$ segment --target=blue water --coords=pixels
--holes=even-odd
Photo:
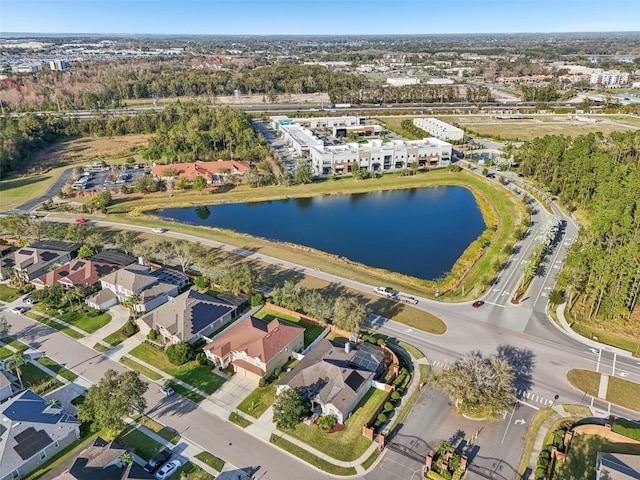
[[[447,274],[463,252],[486,228],[480,210],[471,192],[465,188],[453,186],[441,186],[424,188],[386,191],[361,194],[338,195],[237,204],[214,205],[206,207],[168,208],[156,211],[159,216],[193,224],[225,228],[265,238],[305,245],[368,265],[424,279],[435,279]]]

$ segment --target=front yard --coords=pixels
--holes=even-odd
[[[111,320],[111,315],[105,312],[99,313],[95,312],[81,313],[74,310],[70,311],[68,310],[57,318],[67,323],[71,324],[88,333],[92,333],[108,324]]]
[[[39,395],[43,395],[63,385],[61,382],[50,376],[39,368],[29,363],[20,366],[21,376],[23,384],[26,389],[31,389]]]
[[[9,303],[17,299],[20,295],[17,289],[10,287],[5,284],[0,284],[0,301]]]
[[[208,394],[212,394],[223,384],[225,380],[204,367],[200,367],[193,361],[187,362],[186,364],[178,366],[171,364],[163,351],[157,349],[147,343],[143,343],[131,350],[130,355],[139,359],[196,388]]]
[[[236,407],[241,411],[258,419],[274,402],[276,394],[276,388],[275,383],[264,387],[259,387],[254,390]]]
[[[371,388],[354,411],[345,424],[345,430],[329,434],[325,433],[314,425],[308,426],[304,424],[298,424],[294,429],[284,432],[300,441],[336,459],[344,461],[351,461],[360,457],[372,443],[362,435],[362,425],[366,423],[385,399],[387,392]]]
[[[323,327],[315,324],[273,311],[266,308],[262,308],[253,317],[258,318],[268,323],[277,318],[301,327],[305,328],[304,337],[304,344],[305,348],[311,344],[324,330]]]

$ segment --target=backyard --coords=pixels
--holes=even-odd
[[[143,343],[131,350],[130,355],[169,374],[174,377],[208,394],[212,394],[223,384],[225,380],[204,367],[199,367],[193,360],[182,365],[178,366],[171,364],[164,352],[146,343]]]
[[[362,427],[370,419],[386,397],[386,392],[371,388],[345,423],[345,429],[331,434],[324,433],[321,429],[314,425],[308,426],[304,424],[298,424],[294,429],[286,431],[287,434],[312,447],[336,459],[344,461],[351,461],[360,457],[372,442],[362,435]]]

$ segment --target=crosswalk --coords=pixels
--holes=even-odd
[[[554,403],[554,399],[549,399],[540,395],[535,394],[531,391],[518,389],[517,392],[517,398],[522,401],[530,403],[539,404],[543,406],[550,406]],[[448,364],[438,361],[434,361],[430,363],[434,367],[439,368],[443,367]]]

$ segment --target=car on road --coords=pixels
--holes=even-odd
[[[22,314],[28,311],[29,309],[29,307],[21,306],[16,306],[18,307],[14,307],[9,310],[11,313],[18,314]]]
[[[416,298],[408,296],[401,296],[400,299],[403,302],[412,305],[418,304],[418,300]]]
[[[166,386],[161,389],[165,396],[169,397],[175,394],[175,390],[171,387],[170,386]]]
[[[473,308],[478,308],[482,306],[486,302],[479,300],[477,301],[475,301],[472,305]]]
[[[176,472],[182,465],[181,461],[176,459],[169,462],[164,465],[155,475],[156,479],[160,480],[164,480],[168,478]]]
[[[157,233],[160,234],[166,232],[167,230],[163,228],[153,228],[152,231],[153,233]]]
[[[156,454],[145,464],[144,469],[146,471],[153,474],[155,472],[166,462],[169,460],[172,454],[170,450],[164,449]]]
[[[85,218],[76,218],[75,221],[77,223],[83,224],[88,222],[89,221]]]
[[[396,296],[398,292],[389,287],[379,286],[381,287],[376,287],[374,288],[374,292],[384,296],[391,297],[389,298],[394,297]]]

